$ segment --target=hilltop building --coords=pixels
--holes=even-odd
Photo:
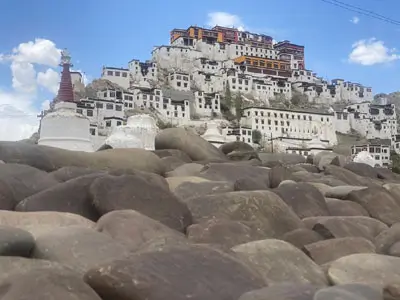
[[[370,139],[377,138],[393,140],[392,147],[396,147],[397,121],[393,106],[375,106],[370,103],[373,99],[372,88],[340,79],[329,81],[317,76],[316,72],[306,69],[305,47],[286,40],[276,43],[271,36],[218,26],[211,28],[192,26],[186,29],[173,29],[170,34],[170,45],[155,46],[148,61],[133,59],[122,67],[103,66],[101,79],[111,83],[77,102],[76,112],[89,120],[91,138],[96,148],[119,126],[127,125],[127,117],[131,110],[148,111],[161,122],[178,126],[195,126],[204,125],[212,119],[204,136],[216,143],[240,140],[253,145],[253,131],[260,131],[263,144],[272,144],[281,150],[306,155],[330,148],[337,143],[336,132],[346,133],[356,131]],[[242,100],[242,116],[237,116],[237,123],[230,123],[221,117],[227,109],[236,115],[235,102],[237,98]],[[332,109],[280,108],[297,106],[296,102],[301,102],[305,108],[317,104]],[[82,75],[72,73],[73,82],[82,82]],[[231,94],[231,103],[226,102],[226,94]],[[344,107],[338,103],[348,103]]]

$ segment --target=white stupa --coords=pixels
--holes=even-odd
[[[62,51],[61,64],[60,64],[63,68],[59,90],[56,103],[53,111],[45,115],[41,120],[38,144],[75,151],[94,152],[90,137],[90,121],[86,116],[76,113],[77,105],[74,101],[74,97],[70,71],[71,63],[71,58],[66,50]]]
[[[156,122],[154,118],[147,114],[140,114],[129,117],[126,125],[118,126],[113,129],[110,135],[106,140],[105,143],[113,148],[140,148],[148,150],[155,150],[155,138],[159,130]]]
[[[375,167],[376,163],[376,162],[372,156],[366,151],[361,151],[354,156],[353,161],[354,162],[358,163],[362,163],[372,166],[370,167]]]
[[[218,127],[218,123],[213,120],[207,122],[207,128],[206,132],[201,136],[210,143],[217,147],[218,147],[226,142],[226,138],[222,135]]]

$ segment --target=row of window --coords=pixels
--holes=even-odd
[[[108,76],[122,77],[121,76],[126,78],[128,75],[128,73],[127,72],[113,71],[108,70],[107,73]]]
[[[276,113],[267,112],[265,116],[269,117],[273,116],[274,118],[278,118],[278,113],[274,112]],[[290,115],[289,113],[283,114],[285,113],[279,113],[279,117],[282,118],[286,117],[286,119],[290,119]],[[254,111],[254,115],[264,117],[264,111]],[[312,122],[313,118],[311,115],[308,115],[308,120]],[[293,114],[291,114],[291,119],[293,120],[295,119],[295,115]],[[305,115],[303,115],[303,120],[307,120],[307,116]],[[251,111],[247,111],[247,116],[250,116]],[[300,120],[302,116],[298,115],[297,115],[297,119]],[[329,117],[326,117],[326,121],[328,122],[330,121]],[[320,118],[322,122],[324,121],[324,117],[320,117]]]

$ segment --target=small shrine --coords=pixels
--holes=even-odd
[[[70,70],[71,65],[71,57],[66,49],[61,52],[61,60],[62,74],[58,94],[55,103],[53,111],[45,115],[42,119],[40,125],[39,137],[38,144],[75,151],[94,152],[90,136],[90,120],[85,116],[76,112],[77,108],[77,104],[74,100],[74,96]]]
[[[127,120],[127,124],[125,125],[114,127],[109,137],[106,139],[105,144],[110,146],[113,148],[141,148],[147,150],[155,150],[155,138],[159,130],[157,126],[156,120],[151,116],[147,114],[137,114],[139,115],[130,116]]]
[[[211,120],[206,124],[207,126],[206,132],[201,136],[210,143],[217,147],[218,147],[226,142],[226,138],[221,133],[218,126],[218,123],[213,120]]]

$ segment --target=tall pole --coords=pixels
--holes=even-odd
[[[274,150],[273,143],[273,139],[272,132],[271,133],[271,151],[273,154]]]

